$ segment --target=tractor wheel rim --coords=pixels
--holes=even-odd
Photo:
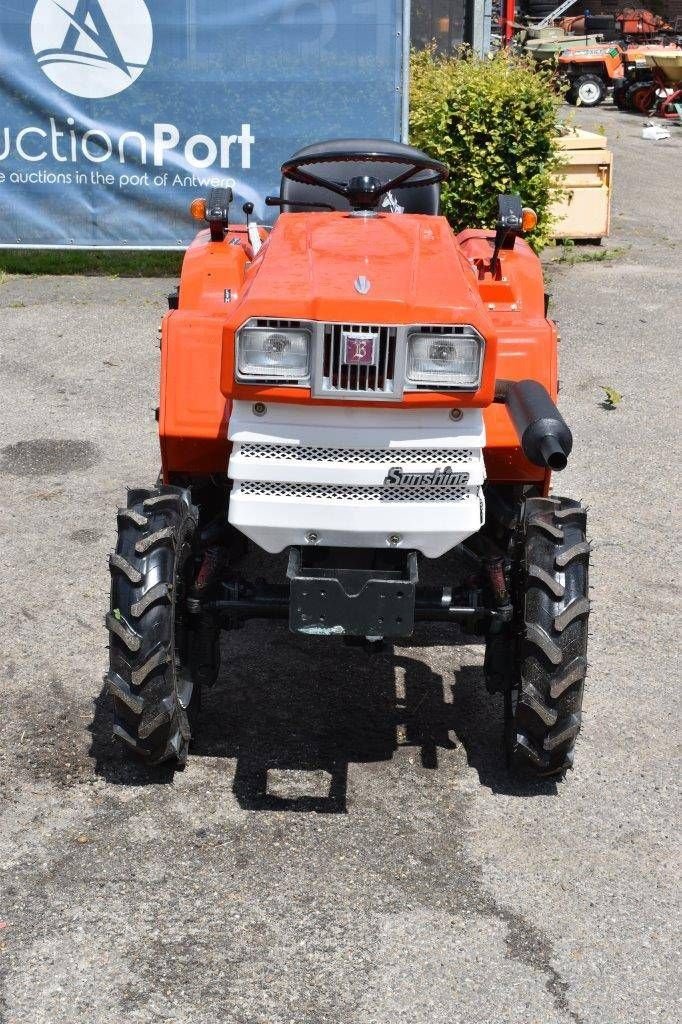
[[[579,98],[584,102],[592,102],[598,98],[599,91],[595,84],[591,83],[585,83],[579,87]]]

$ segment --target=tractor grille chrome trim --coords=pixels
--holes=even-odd
[[[321,325],[322,339],[321,351],[318,355],[317,366],[314,382],[314,392],[322,397],[343,397],[356,398],[399,399],[402,393],[403,359],[398,359],[398,329],[393,326],[327,323]],[[376,350],[373,365],[354,365],[344,362],[343,337],[347,332],[357,336],[366,335],[373,340]]]
[[[297,500],[376,503],[389,502],[457,502],[465,499],[473,493],[478,493],[478,489],[460,485],[436,488],[430,487],[414,487],[401,489],[395,486],[372,486],[294,483],[273,481],[240,481],[239,491],[243,496],[292,498]]]
[[[433,382],[428,384],[414,383],[406,379],[407,348],[411,334],[432,334],[436,336],[452,336],[475,337],[485,344],[480,334],[472,326],[464,324],[432,325],[379,325],[312,322],[313,336],[313,366],[311,381],[313,397],[322,398],[374,401],[400,401],[405,391],[476,391],[477,387],[440,386]],[[345,339],[349,336],[354,338],[366,336],[371,353],[368,365],[344,362]],[[485,351],[482,346],[481,361]]]
[[[384,465],[405,464],[433,466],[462,464],[474,462],[480,454],[471,449],[455,448],[380,448],[372,449],[350,448],[327,448],[297,445],[289,445],[245,442],[240,445],[239,454],[244,459],[261,460],[265,459],[291,463],[302,462],[331,462],[344,465]]]

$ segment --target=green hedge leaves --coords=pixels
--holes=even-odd
[[[503,50],[484,60],[467,51],[445,57],[429,49],[411,53],[411,89],[410,142],[443,161],[450,168],[450,180],[443,186],[442,209],[456,231],[469,227],[493,228],[497,212],[497,196],[501,193],[519,193],[525,206],[533,207],[538,216],[538,226],[528,239],[537,251],[553,236],[549,207],[562,192],[554,177],[558,164],[555,141],[557,113],[561,101],[554,88],[552,71],[541,69],[530,59]]]

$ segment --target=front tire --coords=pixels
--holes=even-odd
[[[114,705],[114,735],[132,753],[153,765],[168,761],[184,766],[191,738],[189,716],[194,701],[198,699],[189,670],[188,639],[185,617],[185,598],[192,581],[198,514],[186,489],[164,486],[151,490],[129,492],[128,505],[118,513],[118,540],[115,553],[110,556],[111,604],[105,622],[110,635],[110,665],[105,681]]]
[[[574,79],[568,96],[569,102],[573,105],[589,108],[596,107],[604,101],[607,91],[605,83],[599,76],[592,74],[585,74]]]
[[[514,767],[542,776],[560,775],[573,766],[575,742],[580,729],[584,686],[587,664],[587,624],[590,607],[588,592],[589,544],[586,538],[586,511],[580,503],[562,498],[530,498],[525,501],[514,586],[517,621],[515,660],[515,687],[509,696],[507,732],[508,754]]]

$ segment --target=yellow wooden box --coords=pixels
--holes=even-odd
[[[610,231],[613,154],[607,148],[607,139],[603,136],[580,129],[572,129],[558,139],[558,143],[564,157],[558,173],[559,182],[565,191],[564,197],[552,206],[552,214],[555,218],[554,235],[556,239],[600,239],[608,236]]]

